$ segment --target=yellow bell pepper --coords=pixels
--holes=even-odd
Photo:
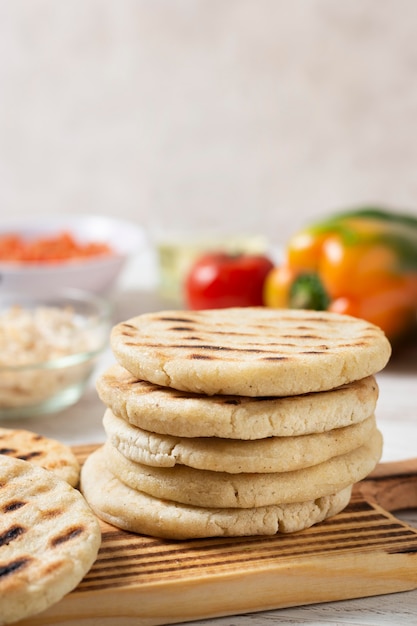
[[[381,327],[389,339],[394,342],[415,330],[417,322],[417,217],[374,208],[349,211],[316,223],[294,235],[287,244],[284,262],[275,268],[267,275],[264,286],[264,302],[266,306],[285,308],[298,308],[335,311],[365,319]]]

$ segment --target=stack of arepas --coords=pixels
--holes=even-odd
[[[300,531],[341,511],[349,502],[352,486],[373,471],[382,453],[382,437],[376,426],[374,414],[379,390],[374,375],[387,364],[392,349],[382,330],[363,320],[326,312],[256,308],[237,308],[199,311],[166,311],[144,314],[114,326],[110,342],[116,361],[97,381],[97,392],[107,408],[103,419],[107,442],[88,458],[81,472],[81,490],[98,517],[125,530],[166,538],[181,539],[216,536],[267,535]]]

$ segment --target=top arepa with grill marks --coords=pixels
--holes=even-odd
[[[324,311],[286,310],[256,307],[194,311],[164,311],[140,315],[115,325],[111,334],[111,347],[117,361],[137,378],[159,385],[190,392],[209,394],[233,394],[245,396],[286,396],[333,389],[341,385],[373,375],[384,368],[391,354],[391,345],[382,330],[364,320]]]

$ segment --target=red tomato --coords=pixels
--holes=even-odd
[[[185,297],[188,308],[193,309],[223,308],[232,307],[259,306],[263,305],[263,287],[266,276],[273,267],[273,263],[266,256],[246,254],[233,255],[225,253],[209,253],[196,261],[192,267],[185,281]]]

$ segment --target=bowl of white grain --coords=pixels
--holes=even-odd
[[[79,290],[69,289],[47,297],[37,297],[29,294],[15,293],[0,294],[0,419],[38,416],[60,411],[78,402],[86,389],[100,356],[107,347],[111,320],[111,308],[107,300],[100,296]]]

